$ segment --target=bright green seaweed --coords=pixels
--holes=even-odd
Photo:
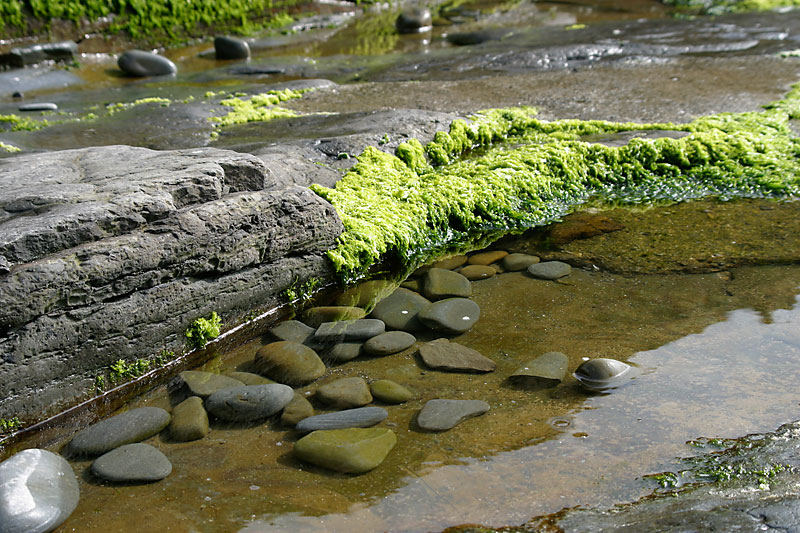
[[[790,129],[789,118],[800,116],[800,84],[782,100],[772,103],[762,112],[710,115],[686,124],[645,124],[571,120],[549,122],[536,119],[532,108],[486,110],[471,117],[470,123],[459,119],[424,147],[415,139],[399,146],[394,156],[369,147],[358,157],[358,163],[331,189],[316,185],[311,188],[333,203],[346,228],[329,257],[344,280],[356,277],[390,252],[403,259],[447,241],[458,240],[477,230],[520,229],[548,222],[593,196],[624,202],[646,202],[704,197],[760,196],[771,197],[795,195],[800,191],[800,142]],[[632,139],[626,146],[614,147],[583,141],[582,137],[642,130],[668,130],[686,133],[683,138]],[[465,151],[486,148],[483,154],[465,158]]]

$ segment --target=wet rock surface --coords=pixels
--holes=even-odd
[[[445,431],[451,429],[465,420],[481,415],[487,412],[490,408],[489,404],[480,400],[464,400],[442,399],[436,399],[427,401],[419,413],[416,420],[418,426],[422,429],[429,431]]]
[[[475,350],[444,338],[421,344],[419,348],[419,355],[426,365],[434,369],[459,372],[490,372],[496,368],[496,363]]]
[[[168,476],[172,471],[172,465],[166,456],[156,448],[148,444],[140,443],[134,443],[121,446],[99,457],[92,463],[91,470],[94,475],[104,480],[117,483],[144,483],[158,481]]]
[[[219,390],[207,398],[205,402],[206,408],[211,415],[222,420],[234,422],[244,422],[266,418],[279,412],[294,398],[294,392],[291,387],[277,383],[273,384],[243,386]]]
[[[361,407],[371,402],[372,398],[369,387],[364,379],[359,377],[353,377],[349,378],[342,378],[319,387],[316,392],[316,398],[323,403],[333,408],[346,409]]]
[[[418,320],[430,329],[449,334],[458,334],[469,330],[478,320],[480,316],[480,308],[471,300],[464,298],[448,298],[433,303],[417,315]]]
[[[416,342],[416,338],[412,335],[403,331],[393,331],[381,334],[371,338],[364,343],[364,352],[369,355],[382,356],[388,355],[400,352],[410,347]]]
[[[185,442],[200,439],[206,436],[209,432],[209,423],[208,416],[203,404],[203,400],[196,395],[185,400],[173,408],[169,428],[169,434],[172,439],[179,442]]]
[[[155,407],[140,407],[111,417],[88,427],[78,432],[70,441],[65,449],[66,455],[79,457],[100,455],[120,446],[126,444],[139,442],[158,433],[169,425],[171,416],[165,410]]]
[[[372,407],[363,407],[322,414],[306,418],[297,423],[296,428],[297,431],[303,433],[320,430],[325,430],[349,428],[361,428],[373,426],[386,419],[389,413],[383,408],[371,406]]]
[[[395,445],[397,441],[395,434],[387,428],[351,428],[326,431],[316,431],[302,438],[295,444],[294,451],[295,456],[304,461],[339,472],[361,474],[369,471],[380,465]]]
[[[254,367],[260,373],[276,381],[290,385],[306,384],[322,376],[326,370],[325,365],[314,350],[304,345],[290,341],[278,341],[267,345],[259,349],[253,362]]]
[[[371,316],[381,320],[385,323],[387,328],[412,332],[423,328],[422,324],[416,319],[419,312],[430,306],[431,302],[416,292],[403,288],[399,288],[391,294],[377,303],[372,311]]]
[[[126,75],[137,77],[143,77],[173,75],[177,73],[177,68],[174,63],[167,58],[154,53],[137,50],[131,50],[123,53],[118,59],[118,66]]]

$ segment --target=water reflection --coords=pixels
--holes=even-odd
[[[533,515],[548,513],[573,505],[606,506],[640,497],[655,487],[639,477],[644,474],[677,467],[674,457],[693,454],[685,442],[702,436],[732,438],[751,432],[766,432],[795,417],[799,394],[796,385],[800,372],[796,363],[800,355],[800,297],[791,309],[774,311],[769,318],[748,308],[731,312],[726,320],[653,350],[639,352],[630,360],[643,370],[627,387],[588,397],[579,410],[553,424],[564,432],[558,437],[531,446],[486,457],[465,459],[461,465],[428,465],[428,471],[407,476],[405,485],[379,501],[353,505],[347,513],[308,518],[295,513],[260,517],[241,531],[338,531],[353,530],[420,531],[437,530],[454,524],[475,522],[495,526],[523,523]]]

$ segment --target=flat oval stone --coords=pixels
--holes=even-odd
[[[318,328],[313,338],[314,342],[321,344],[349,341],[362,341],[381,334],[385,331],[385,325],[382,320],[374,319],[367,319],[347,320],[323,323]]]
[[[94,475],[104,480],[119,483],[142,483],[158,481],[168,476],[172,470],[172,464],[164,454],[153,446],[142,443],[134,443],[121,446],[97,458],[91,465],[91,470]]]
[[[53,111],[57,111],[58,107],[56,103],[43,102],[41,103],[35,103],[25,104],[18,107],[19,112]]]
[[[511,272],[519,271],[527,269],[530,265],[535,264],[540,262],[539,257],[532,255],[520,253],[513,253],[504,257],[502,261],[502,265],[505,270]]]
[[[459,273],[469,280],[472,281],[487,279],[496,275],[497,270],[491,266],[479,265],[469,265],[462,268]]]
[[[214,40],[214,46],[216,58],[225,60],[232,59],[246,59],[250,57],[250,48],[248,43],[244,40],[228,36],[217,36]]]
[[[325,373],[326,367],[315,351],[307,346],[291,341],[280,341],[265,345],[257,351],[253,364],[257,372],[281,383],[292,385],[302,385],[315,380]]]
[[[439,260],[428,266],[422,267],[415,272],[416,275],[424,275],[431,268],[437,268],[451,270],[462,266],[466,263],[468,259],[466,255],[456,255],[451,257]]]
[[[568,357],[564,354],[560,352],[547,352],[532,360],[516,370],[510,377],[511,381],[531,387],[552,387],[558,385],[564,378],[566,374],[568,363]]]
[[[124,412],[99,422],[82,430],[75,435],[65,449],[68,454],[78,456],[97,456],[125,444],[138,442],[148,438],[162,431],[170,422],[170,414],[163,409],[155,407],[141,407]]]
[[[351,428],[346,429],[323,431],[316,431],[298,440],[293,451],[294,455],[301,460],[328,469],[345,473],[362,473],[370,471],[381,464],[397,442],[396,435],[390,430],[386,428]]]
[[[374,398],[382,402],[389,404],[399,404],[410,400],[416,398],[416,394],[402,385],[390,380],[385,379],[373,381],[370,385],[370,389]]]
[[[174,63],[165,57],[152,53],[139,50],[128,50],[120,55],[117,62],[120,69],[128,75],[139,77],[169,75],[173,75],[177,73],[177,68]]]
[[[497,367],[495,362],[472,349],[444,338],[441,338],[430,342],[421,344],[418,353],[426,365],[433,369],[460,372],[491,372]]]
[[[313,328],[317,328],[323,323],[344,320],[353,320],[363,318],[366,314],[365,310],[359,307],[345,306],[324,306],[309,308],[304,314],[304,322]]]
[[[489,404],[483,401],[477,400],[463,400],[436,399],[426,402],[417,417],[417,425],[421,428],[430,431],[444,431],[452,428],[467,419],[481,415],[487,412],[490,408]]]
[[[459,334],[468,330],[476,323],[480,316],[480,309],[476,303],[466,298],[448,298],[434,303],[417,315],[421,323],[433,330],[451,334]]]
[[[384,420],[388,417],[388,413],[385,409],[373,406],[364,407],[317,415],[301,420],[296,426],[297,431],[303,433],[319,430],[324,430],[348,428],[356,427],[361,428],[373,426]]]
[[[21,451],[0,463],[0,530],[4,533],[42,533],[54,530],[70,516],[78,504],[80,494],[76,477],[69,463],[61,456],[46,450],[33,448]]]
[[[218,391],[207,398],[205,403],[207,411],[217,418],[228,421],[239,422],[256,420],[268,417],[277,413],[291,401],[294,395],[293,389],[286,385],[276,383],[272,384],[243,386]]]
[[[409,331],[417,331],[424,328],[417,318],[418,313],[430,306],[431,301],[416,292],[403,288],[398,288],[393,293],[376,304],[370,316],[382,320],[385,324],[387,329]]]
[[[293,398],[284,408],[281,417],[281,423],[288,426],[295,426],[302,420],[310,417],[314,415],[314,409],[312,405],[302,394],[295,392]]]
[[[200,439],[206,436],[209,432],[209,420],[201,398],[197,396],[192,396],[174,407],[172,411],[172,417],[169,426],[170,437],[174,440],[180,442],[185,442]]]
[[[318,400],[332,407],[346,409],[364,406],[372,401],[372,397],[369,387],[364,379],[359,377],[340,378],[339,379],[321,386],[317,390],[315,395]]]
[[[548,261],[529,265],[527,269],[528,273],[534,277],[539,279],[554,280],[569,275],[571,271],[570,265],[559,261]]]
[[[472,291],[470,281],[459,273],[439,268],[431,268],[425,275],[423,279],[423,291],[426,297],[432,300],[453,297],[469,297]]]
[[[402,351],[410,347],[416,342],[416,338],[409,333],[402,331],[389,331],[371,338],[364,344],[363,349],[366,354],[378,356],[382,356],[394,354]]]
[[[309,326],[302,322],[295,320],[287,320],[268,330],[269,334],[277,341],[290,341],[302,344],[306,344],[312,339],[316,329]]]
[[[325,359],[331,362],[343,362],[351,360],[357,357],[361,354],[363,343],[338,343],[324,354]]]
[[[182,371],[176,379],[176,384],[180,387],[185,387],[188,391],[189,395],[205,398],[219,390],[227,388],[242,386],[244,383],[236,379],[226,376],[214,373],[202,371],[190,371]]]
[[[477,253],[468,257],[468,265],[482,265],[486,266],[501,260],[509,253],[505,251],[496,250],[494,251],[489,251]]]

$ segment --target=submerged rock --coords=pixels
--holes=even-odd
[[[385,331],[385,325],[383,321],[376,319],[359,319],[355,320],[344,320],[333,322],[326,322],[321,324],[314,335],[313,339],[315,343],[323,344],[347,341],[362,341],[379,335]]]
[[[192,396],[174,407],[172,411],[172,417],[169,426],[170,437],[174,440],[180,442],[190,441],[200,439],[206,436],[209,432],[209,420],[201,398],[197,396]]]
[[[208,397],[205,403],[208,412],[217,418],[228,421],[237,422],[243,422],[261,419],[274,415],[286,406],[294,398],[294,392],[292,388],[286,385],[275,383],[273,384],[244,386],[221,390]]]
[[[324,430],[348,428],[352,428],[356,427],[361,428],[373,426],[384,420],[388,417],[388,413],[385,409],[373,406],[364,407],[317,415],[301,420],[296,426],[297,431],[303,433],[319,430]]]
[[[430,431],[444,431],[452,428],[467,419],[481,415],[487,412],[490,408],[489,404],[483,401],[477,400],[466,400],[434,399],[427,402],[420,411],[417,417],[417,425],[421,428]]]
[[[339,343],[333,346],[331,349],[324,353],[324,358],[330,362],[343,362],[351,360],[359,356],[362,351],[363,343],[353,342],[349,343]]]
[[[273,383],[275,383],[275,381],[257,374],[249,372],[235,371],[224,372],[225,376],[232,378],[240,382],[244,385],[263,385]]]
[[[245,40],[228,36],[217,36],[214,40],[214,48],[216,58],[225,60],[234,59],[246,59],[250,57],[250,49],[249,45]]]
[[[67,454],[75,456],[97,456],[125,444],[138,442],[148,438],[158,433],[168,426],[171,418],[169,413],[163,409],[155,407],[140,407],[111,417],[86,428],[77,433],[65,448]]]
[[[138,50],[129,50],[122,53],[118,59],[117,64],[122,71],[131,76],[140,77],[169,75],[173,75],[177,73],[177,68],[172,61],[162,56],[149,52]]]
[[[80,494],[77,480],[71,466],[63,457],[43,449],[25,449],[0,463],[0,530],[4,533],[42,533],[54,530],[70,516],[78,504]]]
[[[281,423],[285,425],[294,427],[301,421],[314,415],[314,409],[312,404],[301,394],[296,391],[291,401],[285,406],[281,415]]]
[[[532,264],[527,267],[527,272],[532,276],[539,279],[554,280],[569,275],[571,271],[571,267],[569,264],[558,261],[549,261],[545,262]]]
[[[141,442],[124,445],[109,452],[96,459],[91,466],[91,470],[94,475],[107,481],[122,483],[142,483],[158,481],[167,477],[172,471],[172,464],[164,454],[153,446]]]
[[[439,268],[431,268],[425,275],[423,281],[423,288],[425,296],[431,300],[435,300],[452,297],[468,297],[472,294],[472,289],[468,279],[456,272]]]
[[[404,11],[399,14],[396,20],[395,26],[398,32],[407,34],[414,33],[419,33],[431,29],[432,25],[432,16],[430,10],[426,8],[412,8]]]
[[[577,368],[573,375],[583,386],[591,390],[596,390],[600,391],[610,389],[618,386],[626,382],[628,378],[633,377],[634,372],[633,367],[623,362],[612,359],[604,358],[595,358],[584,362]]]
[[[396,444],[396,435],[390,430],[386,428],[351,428],[338,430],[316,431],[302,438],[296,443],[293,451],[295,456],[301,460],[332,470],[345,473],[365,473],[379,466]]]
[[[198,396],[202,398],[206,398],[215,392],[222,389],[241,386],[245,384],[241,381],[231,377],[209,372],[189,370],[181,372],[178,376],[173,386],[179,388],[185,388],[189,396]]]
[[[509,378],[512,382],[531,387],[552,387],[558,385],[564,378],[566,374],[568,363],[568,357],[564,354],[560,352],[547,352],[532,360],[516,370]]]
[[[402,351],[412,346],[416,342],[416,338],[409,333],[402,331],[389,331],[371,338],[364,344],[363,349],[365,353],[369,355],[382,356],[394,354]]]
[[[505,270],[509,272],[521,271],[527,269],[530,265],[535,264],[540,262],[540,258],[536,256],[522,253],[512,253],[503,258],[502,265]]]
[[[417,315],[420,322],[431,329],[449,334],[459,334],[468,330],[476,323],[480,316],[480,309],[476,303],[466,298],[448,298],[434,303]]]
[[[307,346],[291,341],[280,341],[265,345],[257,351],[253,364],[257,372],[277,381],[290,385],[300,385],[308,383],[322,376],[326,372],[326,367],[315,351]]]
[[[358,307],[344,306],[323,306],[309,308],[304,314],[304,320],[310,327],[317,328],[322,324],[326,322],[330,322],[346,320],[353,320],[363,318],[366,313],[364,309]]]
[[[403,288],[398,288],[393,293],[377,303],[370,316],[382,320],[386,325],[386,329],[409,331],[416,331],[425,327],[416,319],[419,312],[429,307],[432,303],[426,298],[414,291]]]
[[[460,372],[491,372],[497,367],[495,362],[472,349],[444,338],[441,338],[430,342],[421,344],[418,353],[426,365],[433,369]]]
[[[486,266],[501,260],[508,255],[508,252],[499,250],[480,252],[469,256],[468,261],[468,265],[481,265]]]
[[[353,287],[349,288],[336,298],[335,303],[339,306],[351,306],[366,309],[370,309],[374,307],[377,302],[382,300],[396,288],[396,283],[388,280],[370,280],[360,283]]]
[[[391,380],[383,379],[374,381],[370,385],[370,389],[374,398],[382,402],[389,404],[396,404],[403,403],[412,399],[416,398],[416,394],[404,386]]]
[[[467,263],[468,259],[466,255],[457,255],[439,260],[428,266],[421,267],[415,271],[414,275],[423,275],[432,268],[438,268],[450,270],[460,267]]]
[[[332,407],[346,409],[364,406],[372,401],[372,397],[369,387],[364,379],[359,377],[340,378],[339,379],[321,386],[317,390],[315,395],[318,400]]]
[[[315,329],[302,322],[295,320],[286,320],[269,330],[269,334],[278,341],[290,341],[302,344],[308,343],[314,337]]]
[[[497,271],[494,267],[485,265],[479,265],[469,265],[462,268],[459,273],[466,278],[471,281],[487,279],[496,275]]]

